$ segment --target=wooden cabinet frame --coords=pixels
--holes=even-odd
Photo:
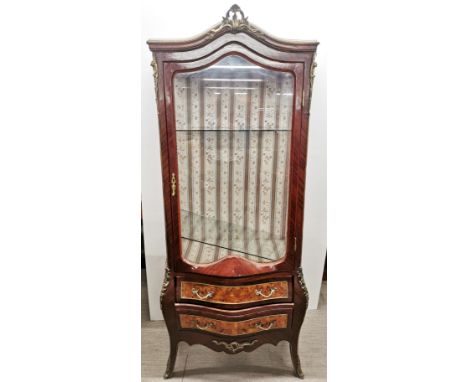
[[[250,23],[238,6],[234,5],[220,23],[204,34],[186,41],[163,41],[149,40],[148,45],[152,52],[160,137],[167,252],[166,273],[161,295],[161,306],[170,336],[171,347],[165,378],[172,376],[179,341],[203,344],[217,351],[250,351],[265,343],[276,343],[281,340],[289,340],[294,368],[297,376],[302,377],[297,345],[299,333],[307,306],[308,296],[301,270],[301,257],[308,128],[311,91],[315,66],[314,59],[318,43],[314,41],[308,42],[287,41],[272,37]],[[291,73],[294,79],[294,87],[289,178],[289,198],[288,202],[286,256],[278,261],[266,263],[256,263],[236,257],[226,257],[212,264],[195,265],[183,260],[181,253],[180,207],[177,190],[178,168],[175,122],[173,78],[176,73],[200,70],[228,56],[234,54],[267,69]],[[217,304],[215,308],[196,303],[190,304],[178,303],[176,280],[186,278],[200,283],[229,286],[234,285],[238,286],[275,280],[282,276],[292,279],[292,303],[263,303],[250,309],[228,310]],[[243,339],[244,350],[237,339],[230,341],[207,332],[180,330],[179,315],[180,311],[228,320],[263,315],[285,312],[292,317],[291,324],[286,330],[265,331]]]

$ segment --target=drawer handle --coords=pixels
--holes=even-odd
[[[270,287],[270,290],[268,294],[264,294],[262,290],[261,289],[257,289],[255,292],[255,293],[257,296],[261,296],[265,298],[269,298],[270,297],[276,292],[277,288],[275,287]]]
[[[203,300],[208,299],[214,296],[214,291],[210,291],[204,296],[203,296],[199,294],[199,290],[195,288],[193,288],[192,291],[193,294],[197,296],[200,300]]]
[[[215,328],[215,324],[213,322],[209,322],[203,326],[200,325],[199,321],[196,321],[196,325],[197,329],[202,330],[206,330],[211,327]]]
[[[269,330],[274,326],[275,322],[273,319],[266,327],[264,327],[262,322],[257,322],[255,325],[255,327],[261,330],[265,331]]]

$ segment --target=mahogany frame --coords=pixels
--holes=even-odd
[[[315,66],[314,62],[318,41],[307,42],[287,41],[270,36],[247,21],[239,7],[234,5],[219,24],[206,33],[185,41],[169,41],[149,40],[148,45],[152,52],[161,149],[167,259],[166,273],[161,294],[161,306],[169,333],[171,346],[165,378],[171,377],[173,370],[179,341],[202,344],[217,351],[221,350],[212,342],[220,338],[212,334],[194,331],[180,330],[177,320],[177,313],[184,312],[204,313],[208,316],[231,317],[236,313],[221,306],[214,307],[176,302],[177,280],[186,280],[223,285],[244,285],[262,281],[276,280],[284,277],[292,280],[292,303],[278,303],[258,304],[254,307],[239,310],[239,316],[257,314],[271,314],[284,308],[292,311],[292,321],[287,329],[261,333],[245,338],[253,344],[242,351],[251,351],[265,343],[277,344],[281,340],[289,341],[294,370],[298,377],[303,377],[297,349],[299,332],[307,309],[308,295],[301,269],[304,201],[310,100]],[[287,247],[286,257],[273,263],[253,263],[239,257],[228,257],[207,265],[196,265],[185,262],[181,257],[180,244],[179,199],[171,196],[171,173],[178,174],[172,80],[175,72],[199,70],[230,54],[239,55],[265,68],[293,73],[295,81],[295,93],[293,103],[293,121],[291,143]],[[223,350],[229,353],[229,345]],[[241,18],[236,18],[240,12]]]

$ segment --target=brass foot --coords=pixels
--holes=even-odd
[[[302,372],[300,365],[296,370],[295,368],[295,373],[296,377],[301,378],[299,379],[304,379],[304,375],[303,370]]]
[[[168,379],[172,377],[172,372],[170,372],[166,371],[164,375],[164,379]]]

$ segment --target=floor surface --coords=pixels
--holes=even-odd
[[[276,346],[268,344],[262,346],[250,353],[243,352],[233,355],[213,351],[201,345],[190,346],[183,342],[179,344],[179,348],[173,376],[169,381],[178,382],[184,381],[205,382],[230,382],[238,380],[243,382],[258,381],[284,381],[299,382],[298,378],[294,377],[288,342],[282,341]],[[300,333],[299,352],[305,377],[304,381],[322,382],[326,381],[326,349],[327,283],[323,282],[321,292],[318,310],[308,311]],[[149,382],[162,381],[167,362],[169,342],[167,330],[163,321],[149,321],[148,297],[145,278],[143,271],[142,282],[142,326],[141,337],[142,382]]]

